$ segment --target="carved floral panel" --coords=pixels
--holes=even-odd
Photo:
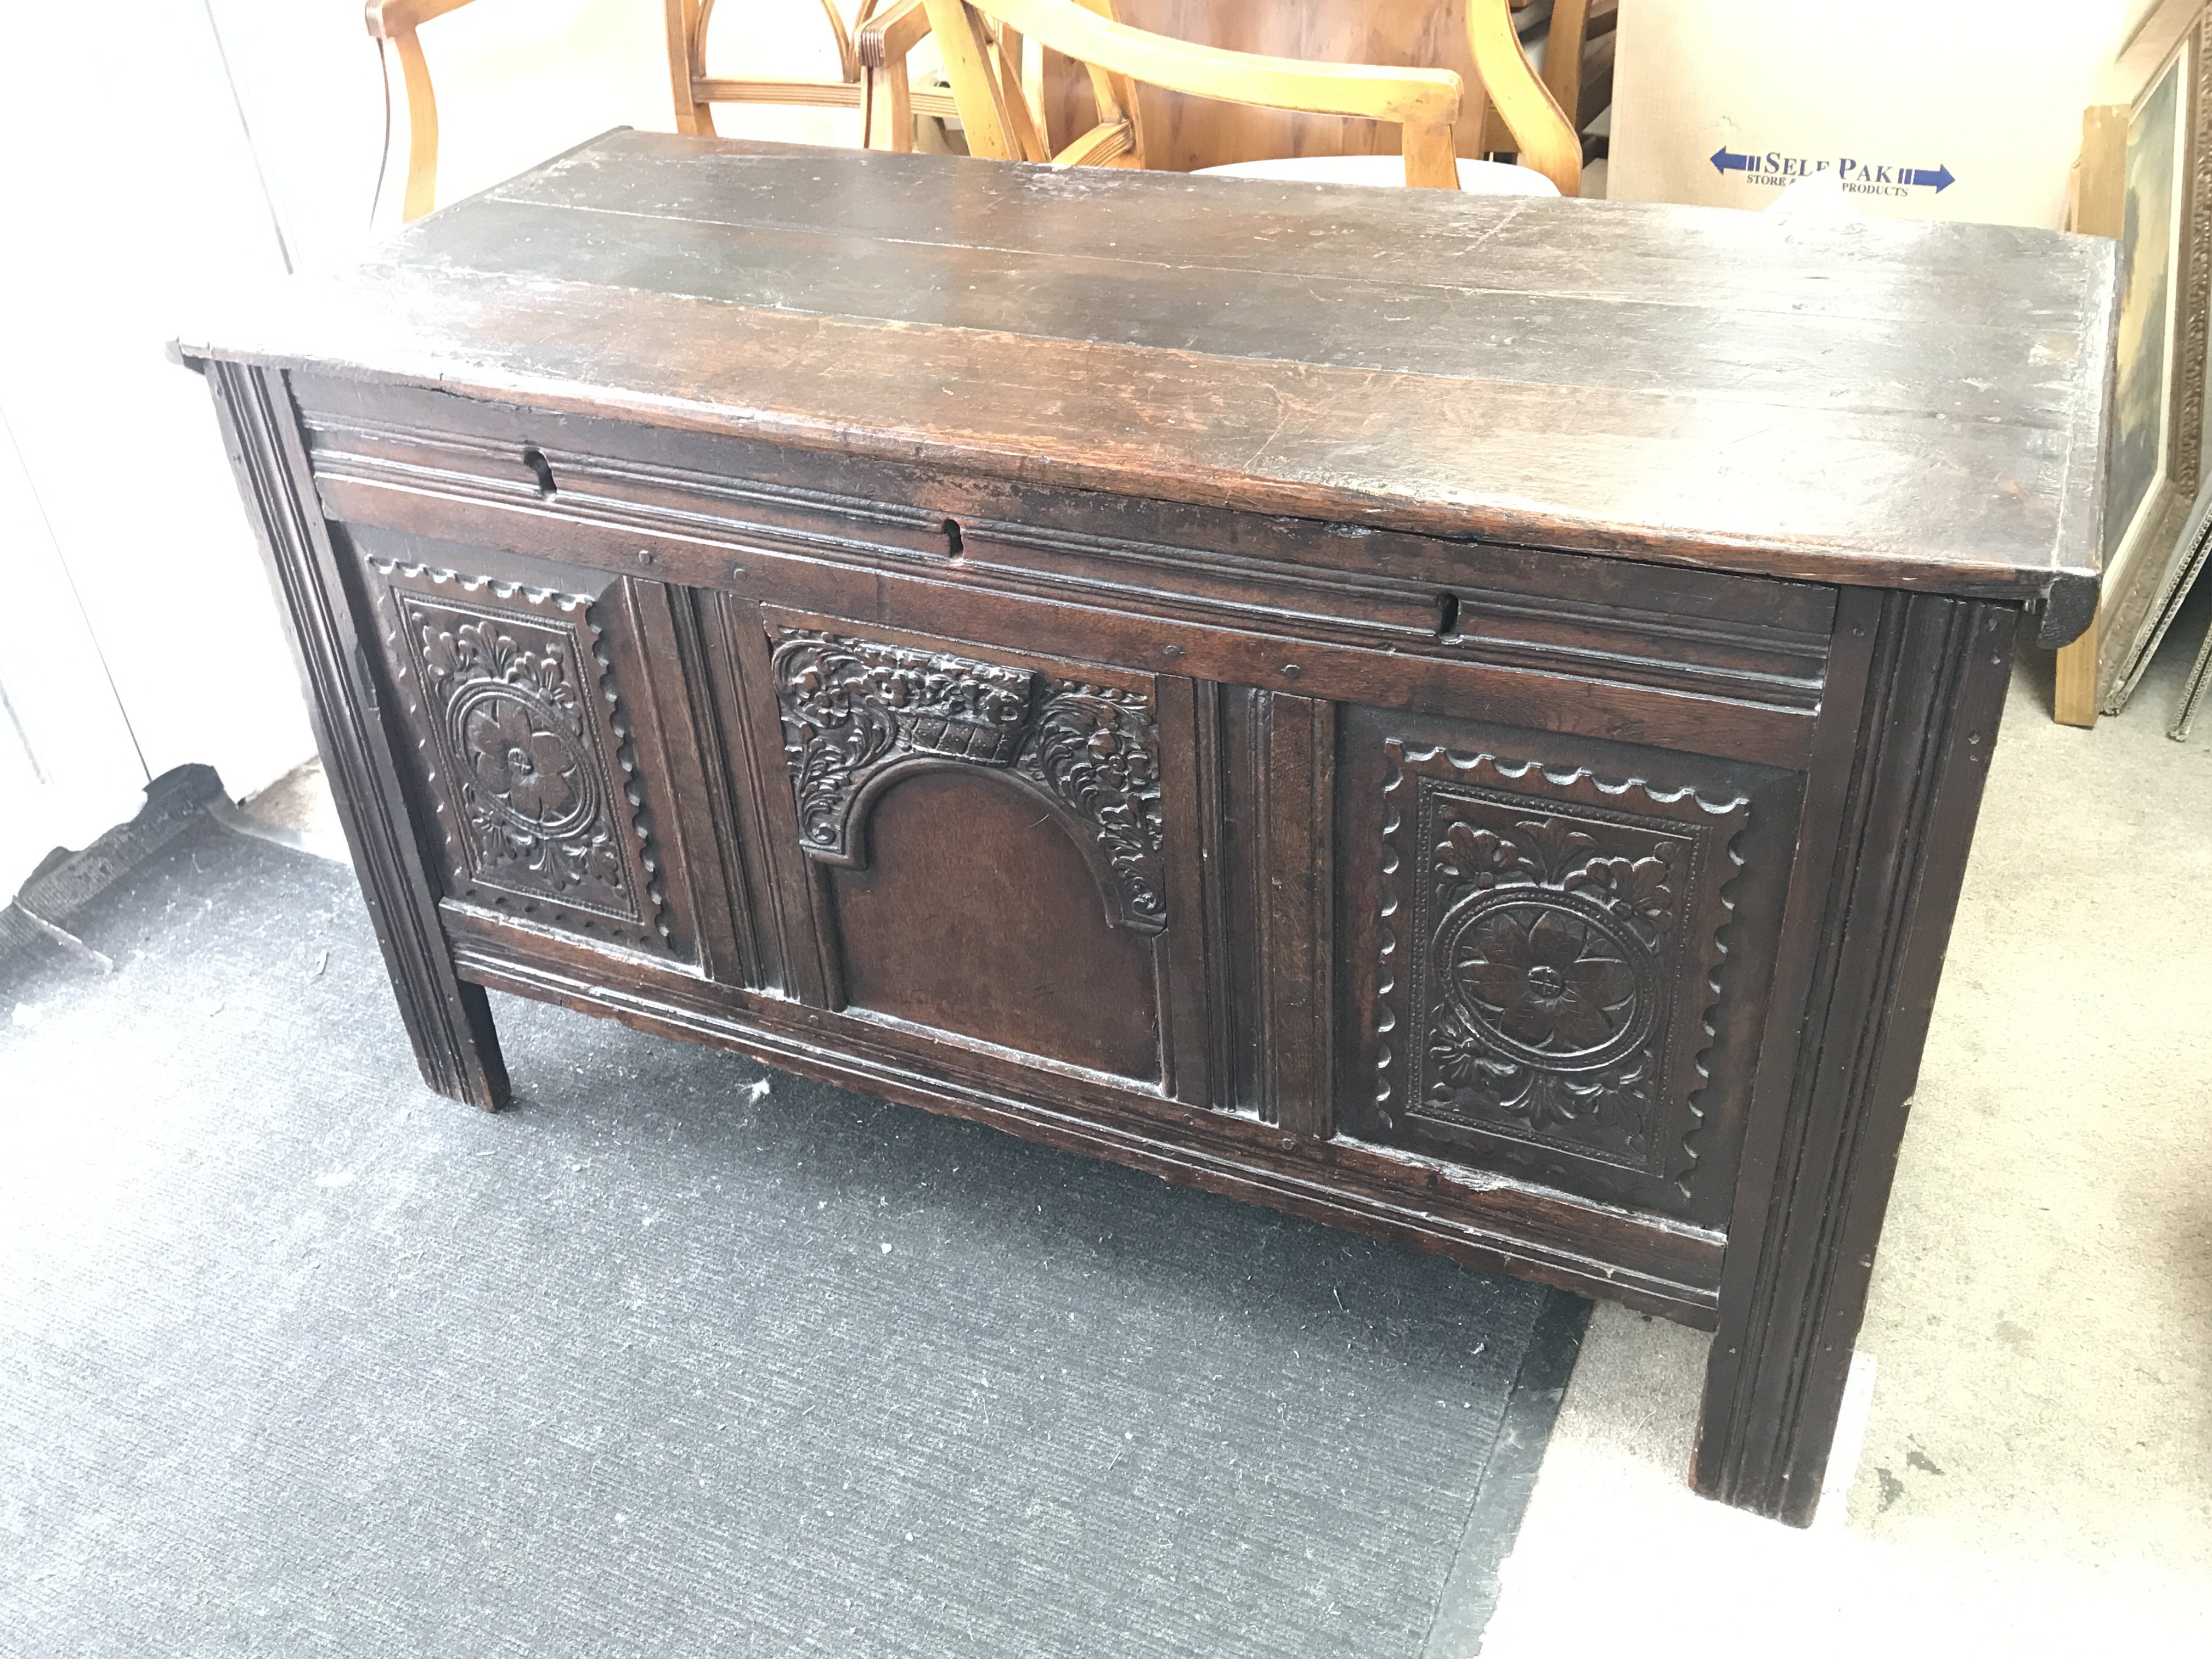
[[[1026,779],[1073,821],[1107,874],[1110,913],[1118,926],[1155,933],[1165,926],[1158,730],[1152,702],[1140,692],[960,656],[805,629],[777,629],[771,660],[804,845],[811,857],[836,865],[857,863],[856,808],[872,784],[897,767],[951,763],[1003,769]]]
[[[1748,818],[1746,799],[1712,802],[1641,779],[1606,781],[1586,770],[1550,775],[1535,764],[1392,743],[1384,822],[1384,908],[1378,994],[1378,1109],[1386,1127],[1399,1115],[1685,1184],[1697,1160],[1704,1057],[1711,1044],[1736,859],[1730,845]]]
[[[405,717],[422,758],[445,842],[453,895],[629,944],[665,947],[669,931],[651,834],[626,718],[588,599],[378,559],[371,565],[386,580],[386,645],[405,694]]]

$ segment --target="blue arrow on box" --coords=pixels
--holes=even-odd
[[[1938,194],[1957,180],[1945,163],[1936,170],[1897,168],[1898,183],[1909,185],[1932,187]],[[1716,170],[1724,176],[1728,171],[1755,171],[1756,158],[1750,155],[1732,152],[1724,146],[1716,151],[1710,159]]]

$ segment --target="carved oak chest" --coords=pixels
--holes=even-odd
[[[1717,1331],[1695,1481],[1727,1500],[1802,1522],[1816,1495],[2021,613],[2056,643],[2090,616],[2113,280],[2107,244],[2014,230],[1874,223],[1814,230],[1729,213],[1079,171],[616,133],[419,224],[343,275],[296,284],[182,354],[205,368],[296,640],[327,765],[424,1077],[442,1093],[495,1107],[507,1090],[483,988],[550,1000]]]

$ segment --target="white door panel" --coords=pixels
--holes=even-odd
[[[40,859],[55,846],[82,847],[108,827],[135,814],[148,777],[16,450],[4,407],[0,407],[0,592],[7,596],[10,625],[0,636],[0,900],[12,896]]]
[[[234,793],[258,788],[313,751],[295,675],[202,382],[164,358],[164,345],[215,298],[282,273],[276,240],[203,4],[171,0],[117,0],[108,6],[18,8],[0,64],[0,148],[23,163],[9,171],[9,257],[0,264],[0,398],[14,432],[10,487],[21,497],[26,474],[50,538],[33,561],[82,602],[77,629],[88,628],[147,766],[156,775],[190,761],[214,764]],[[94,735],[49,738],[70,717],[40,690],[53,670],[40,656],[82,657],[83,638],[39,640],[14,626],[0,633],[0,674],[14,699],[39,704],[25,720],[40,763],[88,776],[103,773],[114,745]],[[10,616],[21,616],[20,565],[27,558],[20,507],[8,513]],[[128,99],[86,103],[81,66],[89,64]],[[57,685],[85,678],[64,668]]]

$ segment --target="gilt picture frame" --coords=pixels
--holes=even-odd
[[[2083,637],[2059,652],[2054,713],[2064,723],[2091,726],[2100,713],[2118,713],[2161,630],[2160,621],[2190,556],[2191,539],[2185,534],[2205,470],[2206,356],[2212,313],[2212,17],[2203,0],[2170,0],[2154,12],[2118,55],[2112,85],[2129,91],[2128,100],[2087,111],[2073,224],[2078,232],[2116,236],[2123,244],[2123,284],[2113,409],[2107,447],[2103,589],[2096,619]]]

